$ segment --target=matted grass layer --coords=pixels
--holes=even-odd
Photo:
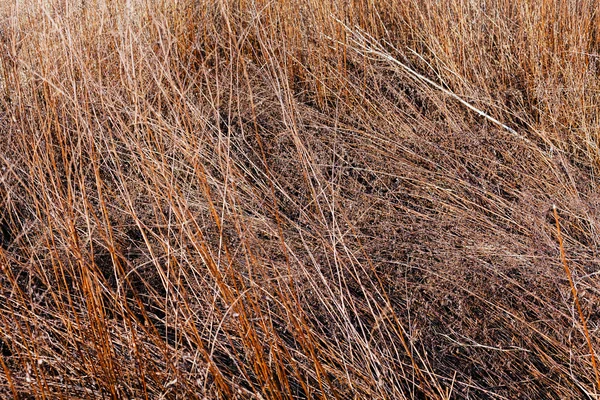
[[[199,0],[9,0],[0,4],[0,396],[20,398],[186,398],[211,399],[596,398],[599,384],[592,351],[599,348],[600,294],[599,274],[600,38],[597,0],[541,1]],[[556,208],[562,234],[558,235],[553,204]]]

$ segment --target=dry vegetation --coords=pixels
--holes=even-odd
[[[0,6],[0,398],[396,399],[407,398],[572,399],[597,398],[598,382],[592,349],[600,349],[600,195],[597,186],[600,163],[600,33],[597,1],[249,0],[5,0]],[[508,129],[468,108],[458,98],[506,125]],[[557,231],[552,204],[557,206],[562,236]]]

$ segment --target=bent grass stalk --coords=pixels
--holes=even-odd
[[[597,386],[600,390],[600,376],[598,370],[594,351],[584,315],[578,297],[578,293],[573,280],[571,271],[567,263],[566,254],[563,243],[558,213],[555,205],[553,205],[553,212],[556,224],[557,238],[559,243],[561,258],[571,289],[573,297],[579,316],[584,334],[591,356],[591,361],[595,376]]]

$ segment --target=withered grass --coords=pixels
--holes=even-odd
[[[9,0],[0,5],[0,398],[165,399],[390,399],[415,398],[597,399],[600,302],[600,195],[597,188],[600,159],[600,24],[597,0],[538,1],[202,0]]]

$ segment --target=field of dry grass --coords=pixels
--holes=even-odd
[[[598,1],[414,0],[5,0],[0,7],[0,398],[49,399],[415,399],[596,399],[600,390],[594,350],[600,351],[600,147],[600,5]]]

